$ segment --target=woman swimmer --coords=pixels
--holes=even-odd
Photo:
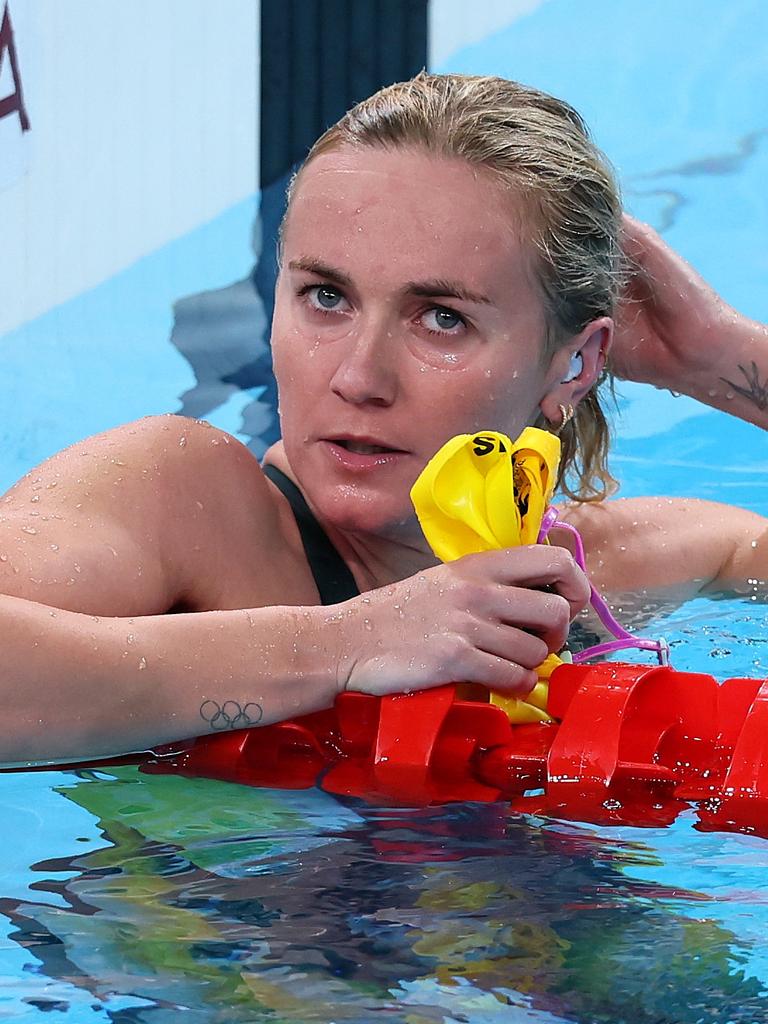
[[[383,694],[462,679],[518,695],[533,685],[532,668],[564,643],[570,620],[587,602],[587,581],[565,548],[539,546],[491,552],[436,566],[410,509],[408,490],[431,455],[452,435],[492,427],[514,436],[528,423],[560,428],[574,483],[567,515],[583,532],[597,585],[612,592],[653,588],[682,598],[701,590],[742,590],[748,577],[768,578],[768,523],[756,515],[704,502],[598,501],[610,487],[598,390],[612,342],[614,366],[624,375],[688,392],[765,427],[768,417],[759,377],[730,400],[742,366],[768,368],[767,330],[734,315],[648,229],[627,221],[627,249],[649,271],[613,329],[620,282],[620,207],[613,179],[575,112],[561,101],[501,79],[422,75],[362,102],[318,141],[294,182],[284,227],[272,340],[284,437],[265,458],[297,484],[363,595],[324,608],[290,505],[246,449],[219,430],[175,416],[149,419],[96,436],[53,457],[18,483],[5,498],[2,524],[3,706],[7,714],[0,755],[5,762],[73,759],[146,748],[224,726],[269,723],[326,706],[345,688]]]

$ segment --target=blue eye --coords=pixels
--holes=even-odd
[[[337,308],[339,302],[343,300],[343,296],[335,289],[331,287],[323,285],[324,286],[318,286],[312,289],[317,305],[324,309],[332,310]]]
[[[466,327],[466,323],[462,316],[450,309],[445,307],[437,306],[426,311],[422,319],[425,327],[434,333],[458,333],[457,328],[461,328]]]

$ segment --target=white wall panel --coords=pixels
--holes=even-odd
[[[9,0],[31,130],[22,137],[17,117],[0,119],[0,335],[120,271],[144,255],[199,226],[255,192],[258,186],[258,55],[259,3],[249,0],[95,0]],[[10,78],[5,60],[0,95],[7,95]]]

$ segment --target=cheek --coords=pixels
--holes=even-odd
[[[276,309],[272,330],[271,343],[273,370],[283,397],[287,397],[288,389],[293,385],[304,387],[311,387],[313,377],[317,376],[317,359],[320,343],[318,338],[307,335],[306,331],[300,327],[290,313],[280,312]]]
[[[481,368],[478,373],[469,374],[442,396],[442,407],[449,422],[463,425],[453,433],[492,429],[499,430],[515,437],[538,416],[542,382],[539,373],[528,370],[518,371],[508,371],[502,375],[489,368]],[[439,405],[436,400],[432,407],[438,409]]]

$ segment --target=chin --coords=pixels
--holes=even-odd
[[[414,530],[415,516],[409,498],[397,501],[394,496],[360,492],[348,486],[338,486],[329,491],[325,491],[310,499],[321,518],[336,529],[348,533],[375,535],[394,539]]]

